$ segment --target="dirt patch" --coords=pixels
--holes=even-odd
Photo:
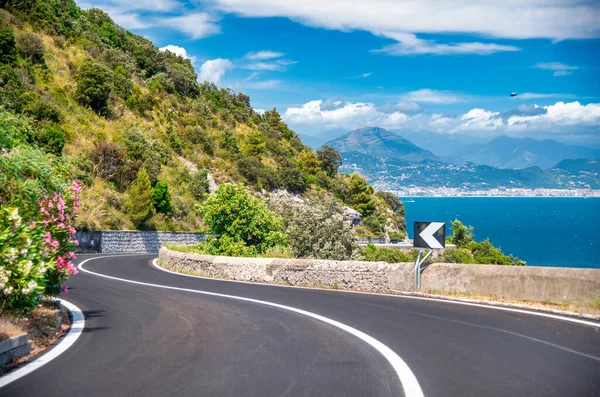
[[[20,358],[0,368],[0,374],[6,372],[23,363],[31,360],[53,345],[59,338],[69,330],[70,326],[69,312],[56,301],[52,301],[48,300],[41,303],[30,313],[25,315],[15,316],[4,314],[0,316],[0,341],[4,335],[8,335],[5,339],[27,332],[30,346],[30,353],[26,356]]]

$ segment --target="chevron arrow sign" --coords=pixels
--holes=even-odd
[[[414,222],[414,248],[421,248],[440,249],[445,248],[445,232],[446,226],[444,222]]]

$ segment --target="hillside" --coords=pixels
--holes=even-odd
[[[417,146],[409,141],[394,133],[378,127],[368,127],[351,131],[344,135],[336,139],[329,141],[327,144],[340,152],[343,156],[349,153],[355,153],[382,159],[416,163],[425,160],[437,160],[436,156],[432,153]]]
[[[584,158],[580,159],[570,159],[562,160],[552,168],[555,169],[564,170],[573,173],[585,172],[595,174],[597,175],[600,174],[600,158],[591,159],[587,159]]]
[[[212,178],[218,183],[240,182],[258,192],[282,189],[298,194],[311,195],[329,193],[348,205],[358,208],[361,200],[376,200],[371,188],[358,179],[338,174],[339,156],[335,151],[314,151],[302,143],[295,132],[289,129],[275,109],[260,114],[254,111],[247,95],[207,83],[199,84],[190,60],[159,49],[149,41],[117,26],[106,13],[98,9],[82,10],[71,0],[0,0],[0,145],[9,151],[29,146],[46,154],[46,158],[68,163],[74,171],[70,176],[84,181],[78,228],[111,229],[203,230],[202,219],[197,215],[196,206],[206,198]],[[151,187],[152,211],[139,218],[136,192],[145,192]],[[378,208],[385,204],[379,199]]]
[[[500,136],[486,143],[469,145],[457,151],[453,157],[461,162],[470,161],[475,163],[504,168],[520,169],[535,166],[545,169],[551,168],[560,161],[564,159],[587,158],[598,157],[600,151],[580,146],[563,144],[550,139],[540,140],[529,138],[514,138],[506,136]]]

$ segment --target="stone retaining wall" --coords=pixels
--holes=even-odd
[[[150,231],[78,231],[75,238],[79,241],[79,251],[84,252],[113,253],[155,253],[159,251],[160,247],[167,243],[173,243],[190,245],[206,240],[206,235],[192,232],[172,232]]]
[[[159,253],[159,261],[168,269],[186,273],[190,272],[210,277],[218,277],[241,281],[264,282],[298,286],[320,287],[379,292],[414,291],[414,263],[387,264],[383,262],[337,261],[302,259],[242,258],[192,254],[171,251],[163,247]],[[543,301],[586,303],[600,296],[600,269],[587,269],[540,267],[523,267],[492,265],[432,264],[422,272],[421,286],[423,291],[434,290],[441,292],[460,292],[472,294],[494,295],[509,298]]]
[[[378,292],[390,292],[388,287],[391,283],[396,271],[402,267],[410,268],[411,264],[389,264],[382,262],[344,261],[336,261],[304,259],[245,258],[203,255],[171,251],[163,247],[159,253],[159,261],[167,268],[171,270],[186,273],[190,272],[210,277],[218,277],[241,281],[263,282],[297,286],[334,288]]]

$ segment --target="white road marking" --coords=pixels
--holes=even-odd
[[[1,388],[11,383],[32,372],[53,360],[74,344],[81,334],[85,326],[85,321],[84,316],[80,309],[75,305],[63,299],[57,299],[71,312],[72,318],[71,327],[69,331],[56,346],[42,356],[20,368],[1,377],[0,378],[0,388]]]
[[[162,271],[180,276],[196,278],[221,282],[239,283],[282,288],[291,288],[324,291],[330,293],[346,293],[403,299],[407,299],[422,300],[445,303],[470,306],[488,309],[504,311],[537,316],[589,326],[600,329],[600,322],[595,322],[577,318],[562,316],[561,315],[495,305],[491,302],[487,304],[468,302],[446,299],[427,297],[392,294],[357,291],[338,289],[339,290],[311,287],[295,286],[232,280],[228,280],[216,278],[185,274],[166,269],[158,265],[155,258],[152,263],[154,267]]]
[[[78,269],[82,271],[96,276],[128,283],[165,289],[182,291],[237,300],[269,306],[297,313],[317,320],[333,326],[351,334],[365,342],[378,351],[391,365],[399,378],[401,384],[406,397],[424,397],[422,390],[415,376],[406,363],[391,349],[376,339],[354,328],[342,323],[326,317],[307,311],[271,302],[236,296],[191,289],[142,282],[115,277],[93,272],[84,268],[83,265],[88,261],[95,259],[106,258],[106,257],[89,258],[78,265]]]

